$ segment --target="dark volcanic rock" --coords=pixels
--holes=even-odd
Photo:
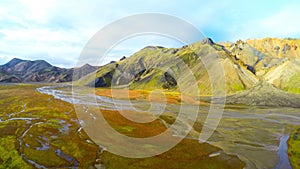
[[[286,52],[287,51],[291,50],[291,46],[287,44],[285,44],[282,50],[285,54]]]
[[[121,61],[126,59],[126,57],[124,56],[119,60]]]
[[[210,38],[206,38],[201,41],[201,42],[203,45],[206,44],[213,45],[214,43],[212,39]]]
[[[162,87],[165,89],[168,89],[173,88],[177,86],[177,83],[176,79],[170,74],[171,73],[165,72],[163,77],[165,82]]]
[[[280,49],[280,47],[279,46],[275,46],[274,49],[274,50],[279,51]]]

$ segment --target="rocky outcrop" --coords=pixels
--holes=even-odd
[[[213,45],[214,43],[212,39],[210,38],[206,38],[202,40],[201,41],[202,45],[206,44]]]

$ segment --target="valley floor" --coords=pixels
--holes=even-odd
[[[245,164],[237,156],[224,153],[221,149],[206,143],[200,144],[197,140],[189,139],[185,139],[172,149],[162,154],[150,158],[136,159],[127,158],[115,155],[103,150],[90,139],[81,128],[72,104],[56,99],[52,96],[39,93],[36,89],[42,85],[16,84],[0,86],[0,168],[94,168],[95,166],[115,169],[124,168],[130,168],[134,169],[143,168],[157,169],[162,168],[170,169],[199,168],[214,168],[218,169],[223,168],[243,168]],[[142,137],[154,135],[166,130],[166,126],[158,120],[154,121],[151,125],[147,124],[143,125],[131,122],[122,117],[117,111],[109,110],[102,110],[103,115],[110,124],[114,128],[121,133],[129,136]],[[210,156],[217,152],[218,156]],[[126,130],[129,126],[132,130]]]
[[[219,147],[229,154],[237,155],[240,159],[246,163],[246,168],[291,168],[297,164],[290,160],[288,158],[299,159],[295,152],[293,156],[287,153],[287,139],[291,140],[291,135],[300,125],[299,108],[271,106],[256,106],[234,105],[226,105],[225,109],[217,108],[217,112],[222,112],[222,117],[215,131],[208,141],[208,143]],[[147,110],[160,119],[164,121],[166,126],[170,127],[178,117],[178,113],[183,104],[188,105],[185,109],[186,112],[192,112],[193,107],[200,104],[198,115],[195,124],[191,123],[193,120],[189,115],[183,119],[180,119],[179,128],[172,128],[173,132],[180,136],[180,132],[182,132],[182,128],[193,128],[187,138],[198,140],[199,135],[202,131],[203,125],[208,116],[210,105],[207,103],[200,102],[192,97],[182,96],[178,93],[170,92],[151,92],[143,90],[133,90],[127,91],[123,89],[116,89],[113,91],[103,88],[97,88],[95,91],[90,88],[83,88],[79,87],[77,91],[76,87],[75,92],[89,92],[89,96],[96,98],[98,106],[108,110],[117,110],[121,109],[130,110],[134,109]],[[72,86],[66,87],[46,87],[41,89],[42,92],[55,96],[60,99],[69,102],[83,103],[90,106],[95,105],[94,101],[81,97],[80,93],[76,93],[74,98],[70,100],[70,93],[72,93]],[[156,113],[161,109],[165,111],[161,114]],[[266,97],[267,102],[270,97]],[[294,149],[289,146],[289,150]],[[148,102],[152,101],[151,106]],[[295,142],[297,148],[298,142]],[[135,113],[140,115],[140,112]]]

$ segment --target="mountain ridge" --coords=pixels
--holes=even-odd
[[[74,80],[78,79],[98,69],[99,67],[86,64],[81,67],[77,68],[73,68],[67,69],[54,66],[47,62],[43,60],[35,60],[33,61],[29,60],[25,60],[17,58],[14,58],[4,65],[0,65],[0,82],[13,83],[36,82],[53,82],[57,83],[62,82],[70,82]]]
[[[240,40],[234,43],[226,43],[216,44],[212,39],[207,38],[193,44],[187,45],[180,48],[166,48],[159,46],[148,46],[138,51],[131,56],[125,59],[105,65],[98,69],[95,74],[86,76],[73,83],[76,85],[81,85],[93,87],[106,87],[151,90],[165,90],[200,96],[213,96],[220,97],[212,91],[225,91],[227,96],[227,103],[232,104],[239,104],[263,106],[280,106],[299,107],[300,103],[300,84],[300,51],[298,47],[300,44],[300,39],[288,39],[266,38],[258,40],[248,40],[244,41]],[[186,65],[195,77],[199,93],[191,93],[192,79],[179,77],[189,74],[184,68]],[[217,71],[219,66],[224,69],[224,74]],[[214,81],[214,87],[210,86],[212,81]],[[226,87],[222,86],[221,83],[225,83]],[[203,60],[207,64],[202,64]],[[182,86],[178,86],[181,82]]]
[[[126,87],[130,89],[157,90],[180,91],[180,83],[187,93],[191,92],[190,88],[193,79],[177,80],[188,73],[185,69],[188,68],[193,74],[200,92],[199,95],[212,95],[213,90],[225,90],[229,95],[246,91],[258,85],[260,81],[265,81],[278,89],[286,92],[300,94],[300,39],[292,39],[288,38],[284,39],[274,38],[239,40],[234,43],[225,42],[223,43],[215,43],[211,38],[207,38],[195,43],[183,46],[180,48],[167,48],[160,46],[147,46],[128,57],[124,57],[118,61],[113,61],[101,67],[92,66],[87,64],[79,68],[75,68],[67,69],[56,67],[42,60],[30,61],[15,58],[0,67],[0,82],[69,82],[73,80],[75,85],[81,85],[93,87]],[[217,71],[220,66],[224,69],[223,73]],[[220,84],[225,82],[226,88]],[[214,80],[215,86],[210,85]],[[89,75],[92,71],[97,73]]]
[[[174,80],[170,80],[172,76],[179,76],[180,73],[185,71],[183,67],[188,66],[194,74],[199,88],[203,94],[212,94],[208,71],[213,72],[218,69],[219,66],[223,66],[227,70],[225,73],[225,77],[227,80],[229,88],[225,89],[229,94],[253,86],[258,81],[249,65],[247,65],[240,61],[236,60],[224,46],[213,42],[209,37],[201,41],[179,48],[169,48],[150,46],[144,48],[124,60],[108,64],[99,69],[96,74],[97,77],[94,81],[92,78],[86,77],[79,81],[80,84],[97,87],[106,87],[122,85],[128,84],[131,89],[159,89],[178,90],[178,86]],[[216,76],[222,77],[221,74],[216,73]],[[184,85],[188,86],[188,82],[183,82]],[[206,64],[201,62],[206,60]]]

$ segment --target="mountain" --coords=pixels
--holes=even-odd
[[[221,83],[225,82],[217,80],[222,80],[223,73],[218,71],[221,65],[224,69],[224,75],[226,83],[226,93],[233,93],[250,88],[256,84],[259,80],[252,71],[251,67],[242,62],[235,59],[233,55],[221,45],[214,43],[211,39],[207,38],[199,42],[180,48],[166,48],[158,46],[148,46],[137,52],[128,58],[115,62],[110,63],[97,70],[96,79],[92,76],[87,76],[79,80],[77,84],[98,87],[123,86],[127,86],[132,89],[144,89],[148,90],[157,89],[166,89],[172,91],[179,91],[189,93],[190,86],[193,80],[186,76],[189,70],[194,76],[201,95],[211,95],[212,93],[211,80],[217,81],[214,89],[219,90],[223,89]]]
[[[76,80],[83,76],[84,76],[98,69],[100,67],[96,67],[89,65],[85,65],[79,68],[73,68],[69,69],[61,68],[54,66],[43,60],[29,61],[31,60],[23,60],[15,58],[5,64],[0,66],[0,82],[6,82],[10,83],[11,82],[15,83],[26,82],[68,82],[72,81],[72,77]],[[74,77],[73,76],[74,71],[75,72]]]
[[[181,92],[189,94],[193,80],[188,74],[187,68],[193,74],[200,92],[199,95],[204,96],[211,95],[212,91],[211,80],[216,82],[214,88],[216,91],[224,89],[222,85],[217,85],[225,82],[226,86],[227,99],[227,103],[253,105],[288,106],[297,107],[300,103],[300,84],[300,39],[286,39],[270,38],[246,40],[246,41],[239,40],[235,43],[227,42],[217,44],[208,38],[199,42],[178,48],[166,48],[158,46],[149,46],[142,49],[131,56],[125,59],[105,65],[97,70],[96,75],[88,75],[78,80],[75,84],[96,87],[113,87],[122,88],[151,90],[158,89]],[[225,79],[222,79],[222,73],[217,71],[219,67],[223,67]]]
[[[228,50],[239,60],[253,67],[257,77],[264,79],[271,84],[279,88],[288,92],[295,93],[300,93],[300,39],[293,39],[289,38],[285,39],[271,38],[265,38],[261,39],[255,39],[243,41],[240,40],[235,43],[227,43],[226,48]]]
[[[86,64],[82,66],[77,68],[73,68],[69,71],[71,71],[73,75],[73,79],[71,80],[76,80],[80,79],[80,78],[85,76],[93,72],[94,72],[100,68],[100,66],[93,66],[89,64]]]
[[[56,67],[42,60],[31,61],[18,59],[14,59],[4,65],[0,66],[0,82],[64,82],[76,80],[75,84],[93,87],[110,87],[136,89],[151,90],[159,89],[203,96],[211,96],[214,90],[218,92],[213,94],[217,97],[220,91],[226,91],[228,103],[235,103],[255,105],[299,105],[300,83],[300,39],[282,39],[274,38],[252,39],[243,41],[216,43],[209,37],[198,42],[178,48],[167,48],[159,46],[148,46],[135,53],[128,58],[124,57],[118,61],[114,61],[100,67],[91,66],[87,64],[78,68],[66,69]],[[192,85],[195,85],[199,89],[200,93],[194,93]],[[90,73],[95,71],[95,75]],[[212,81],[214,86],[210,85]]]

